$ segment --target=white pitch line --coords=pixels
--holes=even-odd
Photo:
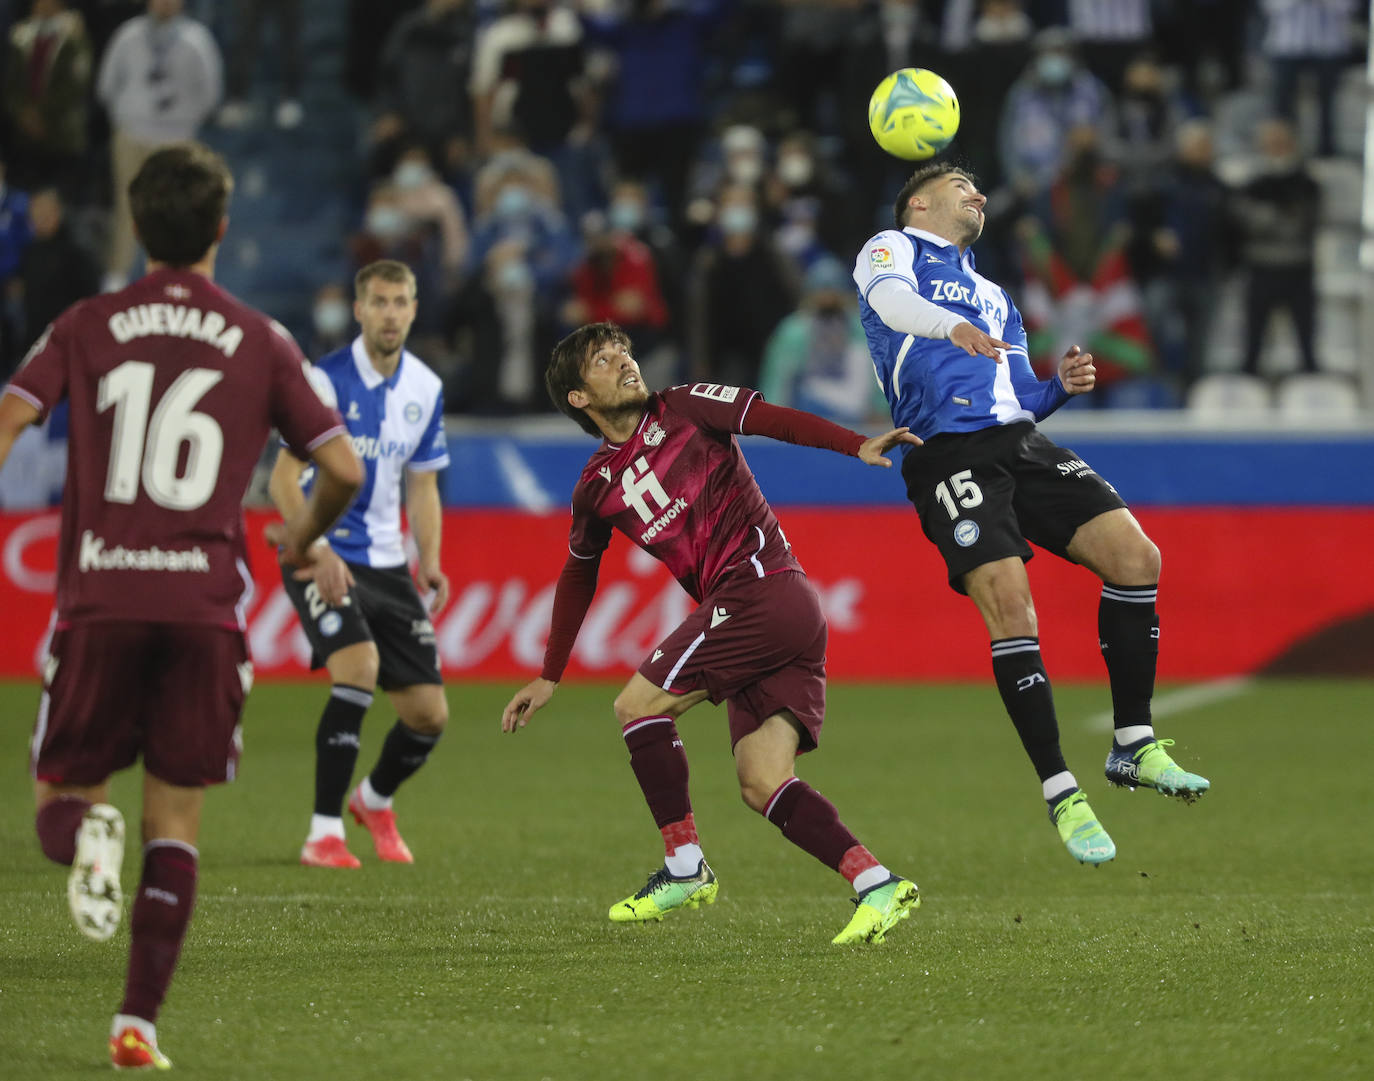
[[[1151,709],[1152,719],[1157,720],[1196,708],[1237,697],[1247,692],[1254,682],[1253,677],[1239,676],[1215,680],[1182,688],[1153,699]],[[1092,731],[1111,731],[1115,725],[1112,711],[1108,710],[1090,716],[1084,723]]]

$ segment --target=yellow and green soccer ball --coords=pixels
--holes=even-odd
[[[960,119],[959,103],[953,88],[938,74],[924,68],[903,68],[887,76],[872,93],[868,111],[869,127],[876,142],[887,152],[905,160],[921,160],[930,158],[947,146],[956,134]]]

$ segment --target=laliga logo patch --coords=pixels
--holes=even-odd
[[[334,611],[328,611],[318,620],[318,627],[322,636],[331,637],[340,631],[342,623],[342,619],[339,613]]]
[[[408,423],[417,423],[421,417],[421,408],[419,404],[415,402],[408,402],[404,408],[403,414],[405,419]]]
[[[649,447],[655,447],[661,444],[667,434],[657,421],[653,421],[646,428],[643,433],[642,439],[644,444]]]
[[[972,545],[978,540],[980,533],[977,523],[971,520],[961,520],[955,527],[953,536],[957,544],[966,548]]]
[[[874,246],[869,252],[870,267],[875,270],[890,269],[895,265],[891,249],[885,246]]]

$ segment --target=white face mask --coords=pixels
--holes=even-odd
[[[804,154],[789,154],[782,157],[778,164],[778,177],[789,187],[801,187],[811,181],[814,171],[814,166],[810,157]]]
[[[351,321],[351,309],[343,300],[326,300],[316,305],[313,310],[313,321],[317,332],[324,337],[335,337],[346,331]]]
[[[527,264],[518,260],[509,260],[501,265],[496,276],[496,284],[499,289],[512,291],[525,289],[533,284],[533,275]]]
[[[433,175],[432,171],[424,162],[410,160],[399,163],[391,176],[394,183],[399,189],[412,190],[420,187],[430,181]]]
[[[757,212],[751,207],[740,204],[723,208],[719,215],[719,225],[723,233],[730,235],[738,235],[752,232],[757,226]]]
[[[384,241],[396,240],[405,235],[408,227],[408,219],[404,212],[393,206],[382,204],[373,207],[367,212],[366,225],[369,231]]]

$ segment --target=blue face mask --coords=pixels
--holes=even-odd
[[[520,218],[527,215],[532,209],[534,204],[532,196],[526,188],[520,185],[512,185],[503,188],[497,197],[494,207],[494,212],[497,217],[504,219]]]
[[[722,232],[728,235],[739,235],[751,232],[757,227],[757,213],[753,208],[741,205],[725,207],[720,212],[718,221]]]
[[[608,212],[608,223],[614,229],[622,231],[635,231],[644,223],[644,209],[638,202],[631,200],[616,200],[610,206]]]
[[[518,290],[528,288],[533,282],[533,275],[527,264],[518,260],[511,260],[502,264],[496,273],[496,285],[501,291],[512,290]]]
[[[1043,83],[1054,86],[1062,86],[1070,80],[1073,68],[1073,64],[1069,57],[1059,53],[1049,53],[1038,58],[1036,65],[1037,74]]]

